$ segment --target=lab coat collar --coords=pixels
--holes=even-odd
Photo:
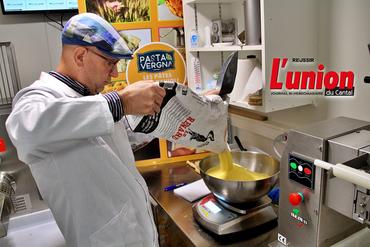
[[[40,79],[41,83],[47,83],[47,87],[49,87],[57,91],[61,91],[61,87],[65,95],[76,98],[78,97],[82,97],[84,95],[82,95],[71,88],[61,81],[57,79],[51,75],[45,72],[41,72]]]
[[[88,88],[84,85],[78,81],[71,78],[70,77],[58,72],[54,71],[51,71],[47,73],[51,75],[61,81],[71,88],[75,91],[79,93],[84,96],[88,96],[91,95],[91,94]]]

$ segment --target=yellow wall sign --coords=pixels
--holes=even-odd
[[[182,56],[178,50],[172,46],[166,43],[160,42],[153,42],[143,46],[135,51],[133,59],[129,61],[127,68],[126,74],[127,82],[130,84],[142,80],[167,81],[175,81],[182,84],[185,83],[186,77],[185,68],[185,64],[184,60]]]

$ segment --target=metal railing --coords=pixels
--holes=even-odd
[[[13,208],[12,200],[11,199],[14,194],[15,188],[15,182],[14,178],[10,175],[5,173],[6,172],[0,172],[0,238],[6,236],[8,227],[9,218]]]
[[[15,94],[19,91],[20,87],[20,82],[14,47],[11,42],[0,42],[0,106],[11,104]]]
[[[13,98],[20,89],[20,82],[14,48],[11,42],[0,42],[0,109],[10,109]],[[12,199],[15,193],[15,180],[5,168],[6,164],[12,159],[8,157],[12,149],[7,152],[3,152],[0,156],[0,228],[0,238],[6,236],[10,214],[14,211]],[[0,123],[4,126],[0,126],[0,137],[3,138],[6,136],[6,140],[10,142],[9,138],[7,136],[5,128],[5,124],[6,116],[0,116]],[[13,151],[12,156],[16,155]]]

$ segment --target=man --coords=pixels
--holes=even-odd
[[[52,211],[56,221],[69,247],[76,246],[80,247],[139,246],[158,246],[157,234],[152,214],[147,186],[137,170],[124,125],[120,120],[126,114],[153,114],[159,111],[165,92],[162,88],[151,82],[139,82],[128,86],[123,90],[105,95],[98,94],[111,78],[118,75],[116,64],[122,58],[131,58],[131,53],[123,40],[110,24],[98,16],[90,13],[73,16],[66,24],[62,34],[63,47],[60,63],[56,70],[48,73],[42,73],[40,79],[18,93],[13,101],[13,110],[6,123],[7,131],[18,152],[19,159],[29,165],[42,195]]]

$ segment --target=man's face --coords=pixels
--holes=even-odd
[[[111,58],[104,54],[94,47],[85,47],[86,51],[86,60],[87,62],[85,66],[86,70],[85,72],[86,74],[85,76],[87,85],[92,94],[95,94],[103,90],[104,86],[111,82],[111,77],[117,77],[118,75],[117,67],[118,59]]]

